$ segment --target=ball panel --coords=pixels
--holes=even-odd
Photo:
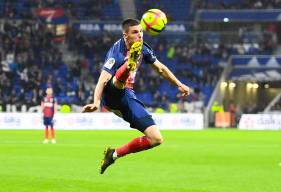
[[[146,32],[149,32],[150,35],[155,36],[159,34],[161,32],[157,32],[152,29],[150,29]]]
[[[142,29],[152,35],[157,35],[162,31],[164,30],[165,26],[167,23],[167,19],[165,13],[158,9],[150,9],[143,15],[141,21],[141,26],[144,28]]]
[[[147,31],[147,26],[144,21],[143,18],[140,23],[144,31]]]
[[[154,13],[158,15],[164,22],[165,26],[167,23],[167,19],[166,14],[162,11],[158,9],[151,9],[146,12],[149,12]]]

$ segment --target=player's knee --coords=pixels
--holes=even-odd
[[[151,140],[151,145],[153,146],[157,146],[163,143],[163,141],[164,141],[162,136],[157,136],[159,137],[152,137]]]
[[[125,83],[124,83],[120,81],[115,77],[113,79],[113,83],[114,87],[116,87],[118,89],[124,89],[125,87]]]

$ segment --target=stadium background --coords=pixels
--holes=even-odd
[[[265,130],[281,130],[281,77],[280,34],[281,2],[277,0],[176,0],[94,0],[0,0],[0,130],[0,162],[1,170],[4,170],[0,177],[4,184],[0,191],[143,191],[269,191],[280,191],[280,167],[281,157],[280,131],[243,132],[239,129]],[[202,132],[178,131],[173,132],[163,131],[168,141],[158,155],[157,150],[138,156],[141,162],[130,156],[125,164],[125,173],[118,172],[118,167],[113,169],[109,179],[115,179],[113,184],[98,177],[93,167],[97,165],[100,157],[97,153],[108,143],[114,145],[123,143],[133,134],[129,131],[80,131],[84,129],[102,129],[106,124],[108,130],[128,126],[107,113],[103,108],[100,113],[83,116],[80,112],[83,105],[92,101],[92,96],[107,49],[120,37],[121,31],[120,23],[123,18],[131,17],[140,19],[142,14],[150,8],[158,8],[165,12],[168,18],[166,29],[158,36],[152,37],[145,34],[145,40],[153,47],[159,60],[168,66],[181,81],[193,88],[192,94],[184,100],[177,95],[177,89],[159,77],[148,67],[142,67],[138,75],[135,89],[138,96],[158,119],[162,129],[200,129],[213,128]],[[25,129],[43,129],[40,112],[40,102],[45,90],[49,86],[54,87],[54,92],[60,106],[60,112],[57,116],[58,140],[56,147],[42,146],[40,142],[43,132]],[[151,175],[158,175],[160,171],[164,175],[157,179],[151,176],[149,183],[144,185],[144,174],[134,161],[149,170],[156,166]],[[128,167],[138,171],[137,177],[139,181],[130,178],[128,188],[122,179],[134,174]],[[175,160],[184,150],[183,161]],[[28,162],[33,159],[37,161],[32,167]],[[243,180],[249,182],[238,185],[234,183]],[[166,159],[158,165],[159,157]],[[59,171],[54,170],[56,164],[60,165]],[[77,131],[62,131],[71,128]],[[32,182],[38,182],[37,186],[32,186]],[[234,170],[237,165],[241,172]],[[187,174],[179,174],[183,169]],[[116,189],[116,184],[122,186]],[[105,115],[104,119],[99,117]]]

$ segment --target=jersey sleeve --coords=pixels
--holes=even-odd
[[[118,66],[117,60],[118,62],[118,58],[117,56],[118,52],[115,49],[117,48],[113,47],[108,51],[108,52],[106,56],[104,64],[102,68],[102,70],[104,70],[108,72],[113,75],[115,75],[115,74],[117,70],[119,65]]]
[[[156,60],[157,59],[152,48],[146,43],[144,41],[143,46],[143,58],[145,62],[149,64],[153,64]]]

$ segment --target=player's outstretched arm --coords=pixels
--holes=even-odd
[[[175,76],[167,67],[157,60],[153,63],[153,68],[162,76],[170,82],[178,87],[179,90],[182,94],[182,96],[188,96],[190,94],[190,90],[189,87],[179,81]]]
[[[82,112],[84,113],[87,112],[92,112],[96,111],[99,107],[101,102],[101,99],[104,88],[110,79],[111,79],[112,75],[106,71],[104,70],[103,70],[100,75],[99,79],[94,92],[94,103],[85,105],[83,108]]]

